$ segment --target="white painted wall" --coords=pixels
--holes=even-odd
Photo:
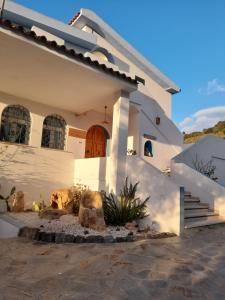
[[[70,187],[73,185],[74,168],[74,161],[73,154],[65,151],[39,148],[35,147],[4,143],[0,143],[0,147],[1,149],[7,146],[5,152],[1,154],[0,167],[0,175],[1,193],[6,196],[10,191],[13,186],[16,186],[17,191],[23,191],[25,195],[25,204],[26,208],[30,208],[33,201],[40,201],[41,197],[48,203],[51,192],[56,189]]]
[[[129,178],[133,183],[140,182],[138,189],[140,198],[144,200],[146,197],[151,196],[150,200],[148,205],[149,207],[150,216],[146,220],[147,223],[150,224],[154,221],[158,224],[160,231],[164,231],[173,232],[179,235],[181,230],[180,225],[180,189],[179,185],[174,184],[170,179],[159,171],[159,170],[142,159],[138,157],[133,156],[129,156],[127,159],[127,169],[126,173]]]
[[[199,197],[203,203],[208,203],[211,208],[217,210],[221,216],[225,216],[225,188],[214,181],[203,175],[198,172],[184,163],[178,162],[176,163],[174,159],[171,164],[171,177],[174,182],[179,185],[184,186],[186,190],[191,192],[193,196]]]
[[[146,199],[150,194],[151,198],[148,205],[149,207],[150,216],[145,221],[146,224],[151,225],[153,221],[156,222],[160,231],[165,231],[172,232],[179,234],[182,229],[180,226],[180,190],[179,185],[174,184],[170,179],[153,166],[137,156],[127,156],[126,175],[133,183],[140,182],[138,193],[141,199]],[[106,158],[95,158],[75,160],[75,169],[74,182],[75,184],[79,183],[84,184],[93,190],[104,190],[109,193],[110,167],[110,157]],[[99,181],[95,179],[99,177]]]
[[[174,158],[175,162],[183,163],[187,165],[192,168],[194,168],[193,162],[196,158],[197,154],[198,159],[206,163],[212,159],[212,164],[216,166],[215,176],[219,178],[217,182],[225,187],[225,140],[212,135],[209,135],[199,141],[195,144],[193,144],[177,156]]]
[[[109,190],[109,182],[110,174],[109,176],[110,168],[110,157],[105,157],[103,158],[94,158],[80,159],[76,159],[74,162],[74,184],[83,184],[87,186],[92,190],[94,191],[98,191],[105,190],[107,193]]]
[[[16,186],[17,190],[21,190],[25,193],[26,207],[30,207],[33,201],[40,201],[40,193],[47,202],[51,192],[59,188],[64,188],[72,186],[74,182],[74,158],[84,158],[85,148],[85,139],[82,139],[68,136],[68,129],[69,127],[87,130],[92,126],[96,124],[103,126],[104,114],[90,111],[81,116],[77,116],[70,112],[16,97],[6,94],[0,92],[0,117],[4,108],[11,104],[18,104],[24,106],[30,111],[31,121],[31,125],[29,145],[21,145],[5,143],[0,143],[0,148],[4,149],[7,145],[7,149],[0,158],[0,183],[2,187],[1,193],[7,196],[12,186]],[[51,149],[41,148],[41,141],[43,121],[46,115],[57,114],[63,117],[67,124],[67,129],[65,145],[65,151]],[[111,122],[105,126],[111,136]],[[98,176],[94,179],[98,180]],[[88,170],[88,167],[83,170]],[[108,119],[110,122],[110,115]]]
[[[124,62],[129,65],[130,69],[130,73],[133,78],[136,74],[137,75],[145,79],[145,85],[144,87],[141,83],[138,88],[139,91],[147,96],[151,96],[162,108],[167,116],[171,118],[172,107],[171,109],[172,104],[171,102],[172,98],[171,94],[163,89],[160,85],[153,80],[144,72],[137,66],[133,63],[128,58],[115,48],[108,42],[105,39],[98,35],[97,38],[97,43],[99,46],[104,48]]]
[[[137,146],[137,151],[142,158],[153,165],[158,169],[163,170],[170,166],[170,160],[176,155],[182,151],[183,147],[183,136],[174,123],[170,120],[156,101],[151,98],[146,96],[138,91],[139,92],[133,92],[130,97],[131,101],[132,101],[138,104],[139,113],[137,114],[139,122],[138,126],[137,126],[133,126],[132,131],[135,137],[136,143],[137,145],[139,143],[139,147]],[[153,157],[144,157],[144,145],[147,140],[142,136],[145,134],[155,136],[157,140],[151,140],[153,147]],[[160,125],[156,125],[156,116],[160,117],[161,121]],[[133,119],[131,114],[130,124],[134,124]],[[136,127],[136,135],[135,132],[135,127]]]
[[[18,104],[23,106],[29,110],[31,118],[31,125],[29,145],[35,147],[40,147],[41,145],[42,130],[44,118],[49,115],[53,114],[57,114],[61,116],[65,119],[67,126],[65,146],[65,150],[74,154],[74,158],[83,158],[85,153],[85,139],[82,139],[68,136],[68,130],[70,127],[85,130],[87,131],[91,126],[96,125],[100,125],[106,128],[106,129],[111,137],[111,117],[107,116],[110,123],[103,126],[102,122],[104,119],[104,114],[93,111],[89,111],[82,115],[78,116],[71,112],[60,109],[46,105],[41,104],[27,99],[21,99],[21,98],[3,93],[0,90],[0,119],[3,109],[9,105]]]

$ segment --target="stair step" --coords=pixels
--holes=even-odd
[[[201,216],[203,215],[207,215],[208,212],[210,212],[208,208],[202,208],[198,209],[199,208],[195,209],[185,209],[184,211],[184,215],[185,217],[190,215],[191,214],[200,214]]]
[[[201,218],[189,219],[185,220],[185,222],[184,226],[186,229],[191,228],[204,226],[216,224],[223,223],[225,223],[225,218],[217,216],[210,216],[212,217]]]
[[[191,192],[185,191],[184,194],[184,196],[191,196],[192,195]]]
[[[187,210],[203,209],[208,209],[209,207],[209,205],[205,203],[199,203],[197,202],[198,203],[193,202],[195,203],[189,202],[191,203],[187,202],[187,204],[185,201],[184,205],[184,209]]]
[[[210,210],[205,211],[199,210],[197,211],[185,211],[185,215],[184,218],[186,219],[195,218],[204,217],[202,218],[206,217],[215,216],[219,216],[219,214],[218,213],[214,211],[208,211]]]
[[[201,200],[197,197],[193,197],[191,198],[184,198],[184,203],[199,203],[200,201]]]

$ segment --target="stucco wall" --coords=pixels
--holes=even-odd
[[[216,166],[215,177],[219,177],[218,178],[217,182],[225,187],[225,140],[221,138],[216,137],[212,135],[213,136],[208,136],[202,139],[198,143],[194,144],[189,147],[184,151],[174,158],[175,162],[180,162],[185,164],[194,169],[193,161],[195,161],[197,155],[197,160],[206,163],[212,160],[212,165]]]
[[[129,71],[132,76],[136,75],[144,79],[145,79],[145,87],[141,84],[139,84],[139,88],[138,89],[145,95],[153,97],[162,108],[167,116],[171,117],[171,102],[172,98],[171,94],[164,90],[159,84],[154,81],[139,68],[134,64],[126,57],[123,55],[108,42],[106,40],[99,36],[97,36],[97,44],[101,47],[105,48],[111,53],[116,56],[130,66],[130,71]]]
[[[99,124],[102,126],[102,122],[104,119],[104,114],[99,113],[94,111],[90,111],[80,116],[74,114],[74,113],[53,107],[34,102],[30,100],[21,98],[3,93],[0,90],[0,117],[5,107],[14,104],[18,104],[23,106],[29,110],[31,118],[31,127],[30,134],[29,145],[35,147],[41,147],[42,130],[44,118],[49,115],[57,114],[63,117],[67,125],[65,145],[65,150],[74,154],[74,158],[83,158],[85,153],[85,139],[68,136],[68,128],[75,128],[85,130],[87,131],[91,126]],[[111,137],[111,122],[109,124],[104,124],[104,126],[107,130]],[[110,116],[108,116],[109,121],[111,121]]]
[[[185,187],[186,191],[191,192],[193,196],[200,198],[201,202],[209,204],[210,208],[215,210],[219,212],[220,216],[225,216],[225,188],[214,181],[205,176],[183,163],[177,163],[173,160],[171,164],[171,177],[173,181],[177,184]]]
[[[131,101],[137,103],[138,112],[137,110],[134,115],[131,115],[130,122],[130,132],[133,132],[134,140],[134,148],[140,156],[153,165],[159,169],[163,170],[170,166],[170,160],[175,156],[182,151],[183,147],[183,136],[176,126],[164,112],[157,102],[138,91],[131,94]],[[156,140],[151,140],[153,147],[153,157],[148,157],[144,156],[144,145],[147,140],[144,136],[144,134],[152,136],[156,138]],[[160,117],[160,125],[156,124],[156,116]],[[140,120],[137,122],[138,126],[134,125],[136,120]]]
[[[110,163],[110,159],[109,157],[105,157],[103,158],[96,158],[80,159],[76,159],[74,162],[74,184],[81,184],[85,185],[92,190],[97,191],[105,190],[107,193],[109,189],[109,179]]]
[[[29,100],[20,98],[6,94],[0,93],[0,117],[3,110],[7,105],[14,104],[22,105],[29,110],[31,118],[31,125],[29,142],[29,146],[4,143],[0,143],[0,148],[6,149],[0,159],[0,167],[1,173],[0,175],[1,193],[7,195],[12,186],[16,186],[17,190],[21,190],[25,192],[26,203],[29,207],[33,201],[40,201],[40,193],[46,201],[48,200],[51,192],[55,189],[72,186],[74,182],[74,158],[84,158],[85,150],[85,139],[77,138],[68,136],[68,128],[76,128],[86,130],[93,125],[98,124],[102,125],[104,119],[104,115],[93,111],[87,112],[85,115],[77,116],[69,112],[45,105],[33,102]],[[46,115],[57,114],[63,117],[67,124],[67,129],[65,145],[65,151],[41,148],[41,142],[43,121]],[[111,122],[105,126],[111,137]]]
[[[33,201],[40,201],[42,197],[46,201],[48,201],[51,192],[59,188],[69,187],[73,185],[74,168],[73,161],[74,163],[73,154],[65,151],[46,149],[28,146],[7,144],[5,143],[0,143],[0,147],[3,151],[0,161],[0,175],[1,193],[6,196],[11,190],[12,186],[16,187],[17,191],[22,190],[25,194],[25,199],[26,207],[31,207]]]
[[[149,211],[149,217],[144,221],[149,224],[154,220],[158,225],[160,231],[164,231],[173,232],[179,234],[182,229],[180,226],[181,222],[180,215],[181,215],[180,208],[180,190],[179,185],[174,184],[168,177],[163,174],[157,169],[140,158],[132,156],[127,158],[127,169],[126,173],[129,178],[133,183],[140,182],[138,189],[138,194],[142,200],[149,196],[151,197],[148,203]]]
[[[182,229],[180,225],[181,223],[180,214],[180,190],[179,185],[174,184],[171,180],[157,169],[140,158],[136,156],[127,156],[126,175],[133,183],[140,182],[138,189],[138,195],[143,201],[146,197],[151,196],[148,205],[150,215],[144,220],[145,224],[151,225],[153,221],[156,223],[159,230],[164,231],[173,232],[179,235]],[[94,190],[104,190],[108,193],[110,171],[109,173],[110,165],[110,158],[90,158],[92,159],[78,160],[75,161],[75,175],[74,182],[75,184],[79,183],[87,185],[90,188]],[[99,178],[99,180],[95,179]]]

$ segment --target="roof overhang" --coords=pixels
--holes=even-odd
[[[18,24],[26,28],[30,29],[35,26],[53,34],[60,38],[61,38],[67,42],[74,44],[89,50],[96,46],[96,37],[78,29],[76,27],[72,27],[57,20],[44,15],[28,8],[11,1],[7,0],[4,7],[3,18],[10,20],[14,23]]]
[[[97,33],[103,37],[125,56],[137,66],[147,74],[163,88],[170,93],[173,94],[180,92],[181,89],[172,81],[165,75],[156,67],[152,64],[125,40],[99,17],[95,13],[90,10],[82,8],[79,14],[75,14],[77,15],[68,23],[73,27],[81,29],[86,24],[92,27]]]
[[[6,26],[0,26],[0,39],[1,43],[0,52],[0,63],[1,67],[0,78],[1,85],[0,89],[4,93],[13,95],[23,99],[27,99],[41,103],[77,113],[82,113],[88,110],[104,111],[105,104],[112,110],[113,104],[116,100],[119,93],[123,90],[130,92],[137,90],[137,84],[132,81],[123,78],[124,76],[116,74],[110,70],[103,66],[95,67],[95,62],[81,56],[76,57],[74,53],[70,51],[65,54],[65,49],[57,46],[55,42],[46,45],[46,39],[36,37],[35,40],[32,32],[27,36],[23,34],[23,28],[10,29]]]

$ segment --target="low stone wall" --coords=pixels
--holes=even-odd
[[[73,235],[60,232],[61,233],[54,233],[44,232],[38,228],[24,227],[19,230],[19,236],[22,237],[33,240],[50,243],[114,243],[129,242],[133,242],[139,240],[152,239],[167,238],[177,236],[172,233],[147,233],[133,234],[133,232],[128,233],[128,235],[123,237],[122,236],[114,237],[111,235],[101,236],[103,235],[88,235],[84,236],[78,235]]]

